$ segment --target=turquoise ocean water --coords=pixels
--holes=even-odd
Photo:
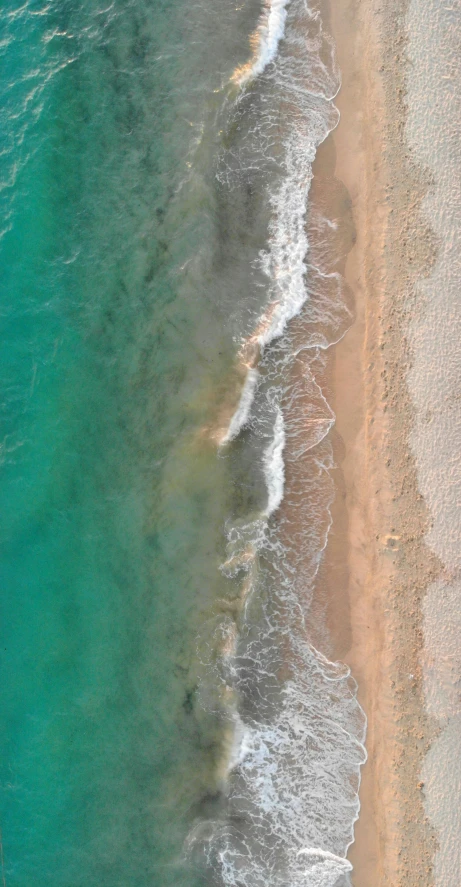
[[[2,696],[0,769],[3,876],[6,887],[132,887],[207,884],[340,884],[347,875],[345,855],[355,816],[363,721],[349,676],[301,641],[296,595],[313,584],[328,530],[331,410],[315,407],[318,432],[299,448],[299,406],[318,391],[307,363],[300,375],[310,381],[300,394],[296,387],[300,360],[316,358],[345,325],[345,313],[322,268],[312,269],[306,289],[304,216],[314,149],[334,125],[337,75],[318,11],[281,3],[263,9],[253,0],[237,6],[156,0],[5,0],[0,11],[1,386]],[[290,492],[297,497],[305,483],[302,524],[309,537],[288,541]],[[332,734],[309,742],[313,721],[337,722]],[[299,750],[288,745],[295,721],[304,717]],[[313,780],[320,780],[326,801],[313,813]],[[276,518],[284,491],[288,509],[284,537]],[[239,68],[251,59],[249,35],[258,27],[250,76]],[[309,451],[302,481],[289,469]],[[299,798],[280,790],[305,778]],[[297,668],[305,678],[301,689],[293,679]],[[286,703],[298,693],[295,715]]]

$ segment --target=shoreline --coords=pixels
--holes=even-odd
[[[333,508],[333,522],[319,585],[321,597],[329,602],[328,619],[334,655],[348,663],[358,684],[358,698],[367,716],[367,762],[362,769],[360,812],[348,857],[353,866],[353,887],[430,887],[433,883],[433,861],[437,840],[423,808],[422,764],[435,734],[435,727],[425,713],[421,659],[423,644],[422,604],[425,588],[438,575],[439,565],[423,540],[428,526],[428,512],[418,489],[415,465],[409,442],[414,417],[406,380],[410,359],[406,335],[417,280],[428,272],[435,258],[431,236],[418,212],[427,185],[420,170],[412,164],[403,138],[406,114],[404,52],[407,39],[404,26],[406,5],[393,0],[384,11],[377,5],[339,0],[328,12],[343,84],[335,101],[342,120],[332,135],[335,151],[334,176],[349,190],[356,241],[345,262],[345,277],[354,294],[356,319],[344,338],[332,350],[329,401],[335,413],[336,498]]]

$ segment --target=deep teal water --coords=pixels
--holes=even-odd
[[[5,883],[10,887],[127,887],[195,883],[193,874],[177,862],[196,804],[213,789],[213,769],[220,752],[219,722],[194,705],[197,687],[196,637],[218,592],[223,520],[229,489],[224,462],[217,460],[213,448],[194,444],[200,426],[207,420],[217,380],[226,372],[234,348],[211,287],[181,277],[181,265],[204,250],[213,229],[213,194],[205,189],[182,202],[178,187],[186,174],[192,132],[219,77],[213,57],[222,26],[228,34],[220,55],[221,72],[229,70],[247,54],[245,35],[258,10],[245,8],[231,27],[218,6],[208,13],[177,0],[113,0],[55,0],[6,1],[0,12],[1,194],[4,229],[0,243],[1,313],[1,452],[2,630],[1,809]]]

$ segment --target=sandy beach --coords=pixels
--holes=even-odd
[[[330,22],[342,75],[342,87],[336,102],[342,118],[336,131],[319,151],[314,182],[320,190],[325,170],[346,186],[351,202],[355,242],[346,259],[345,276],[354,296],[356,317],[353,326],[333,351],[329,399],[336,414],[336,496],[332,528],[318,594],[327,605],[335,655],[348,662],[359,684],[359,697],[368,717],[367,752],[360,792],[361,809],[349,855],[354,868],[353,887],[387,885],[413,887],[435,884],[434,859],[439,841],[425,808],[424,760],[440,728],[425,706],[423,663],[424,640],[423,609],[426,590],[443,568],[426,536],[432,519],[421,492],[411,439],[416,410],[408,389],[408,374],[415,356],[409,344],[409,327],[414,314],[417,282],[430,276],[437,254],[435,237],[420,207],[431,180],[406,145],[408,45],[406,2],[339,1],[330,8]]]

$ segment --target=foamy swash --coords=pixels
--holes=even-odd
[[[306,209],[316,149],[338,122],[338,112],[332,102],[340,85],[331,41],[324,31],[319,11],[294,0],[290,3],[276,2],[262,13],[252,60],[238,75],[242,90],[235,102],[235,120],[251,121],[237,148],[223,153],[218,173],[224,182],[266,175],[264,185],[270,216],[266,246],[249,272],[264,280],[267,307],[249,323],[240,355],[247,374],[238,406],[220,443],[223,457],[244,437],[245,451],[253,453],[254,471],[264,477],[268,497],[259,512],[229,524],[227,558],[221,570],[233,583],[241,575],[240,605],[235,616],[223,615],[216,635],[222,638],[221,655],[210,670],[228,702],[227,715],[234,727],[234,737],[227,761],[224,810],[216,819],[199,821],[189,836],[188,847],[205,865],[210,882],[227,887],[339,887],[348,884],[351,867],[346,858],[359,808],[360,767],[364,761],[365,717],[356,699],[356,685],[345,665],[328,661],[309,641],[308,617],[312,593],[331,523],[330,507],[334,494],[331,472],[333,461],[329,432],[335,419],[316,380],[323,350],[343,335],[350,319],[340,275],[310,253],[306,230]],[[334,220],[323,219],[325,235],[336,226]]]

